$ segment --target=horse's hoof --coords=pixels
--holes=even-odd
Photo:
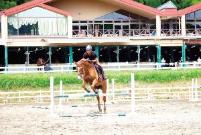
[[[104,114],[108,113],[106,111],[106,110],[104,110]]]
[[[99,109],[99,113],[102,113],[102,109]]]
[[[84,90],[88,93],[90,93],[90,91],[88,90]]]

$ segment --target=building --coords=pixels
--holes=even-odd
[[[48,59],[50,63],[71,63],[80,59],[83,54],[85,45],[90,44],[94,46],[95,50],[98,55],[101,62],[156,62],[160,63],[163,58],[167,62],[177,62],[196,61],[201,55],[201,3],[181,10],[177,10],[177,7],[170,1],[157,8],[153,8],[139,3],[132,0],[46,0],[33,0],[26,3],[1,12],[1,25],[0,30],[1,34],[0,43],[2,45],[0,48],[0,65],[8,66],[8,64],[32,64],[36,63],[36,59],[40,57]]]

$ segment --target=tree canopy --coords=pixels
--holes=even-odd
[[[0,0],[0,9],[5,9],[18,5],[23,3],[27,1],[25,0]]]
[[[21,4],[29,0],[0,0],[0,9],[5,9]],[[172,0],[172,1],[178,8],[179,9],[180,9],[190,6],[199,2],[201,2],[201,0]],[[152,6],[153,7],[157,7],[166,2],[170,0],[135,0],[146,5]]]
[[[178,8],[178,9],[182,9],[190,6],[197,3],[201,2],[201,0],[171,0]],[[157,7],[170,0],[136,0],[137,1],[146,5],[152,6],[153,7]]]

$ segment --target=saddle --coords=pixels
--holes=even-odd
[[[102,80],[100,81],[105,80],[106,80],[105,76],[104,75],[103,70],[101,66],[97,64],[94,64],[94,66],[98,74],[99,80]]]

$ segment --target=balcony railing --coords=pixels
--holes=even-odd
[[[186,35],[189,36],[201,36],[201,29],[187,29],[186,31]]]
[[[179,29],[162,29],[161,32],[161,36],[167,36],[165,37],[172,36],[181,36],[181,30]]]
[[[121,37],[138,36],[155,36],[156,34],[156,30],[154,29],[120,29],[116,30],[112,29],[108,29],[102,30],[104,29],[101,29],[97,30],[73,30],[73,36],[76,37]]]

